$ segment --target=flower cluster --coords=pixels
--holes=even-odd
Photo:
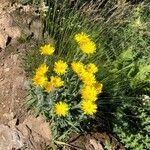
[[[41,46],[39,50],[41,54],[45,56],[44,63],[39,66],[35,71],[35,73],[32,79],[32,82],[35,88],[38,91],[43,94],[42,97],[42,101],[44,98],[44,104],[41,104],[41,100],[39,98],[39,102],[46,113],[52,120],[54,124],[58,124],[64,129],[64,125],[68,123],[68,119],[73,125],[75,121],[79,123],[89,117],[94,115],[97,111],[98,106],[97,105],[97,100],[99,95],[102,91],[103,85],[96,79],[96,75],[98,71],[98,67],[93,63],[89,62],[90,63],[84,63],[84,59],[88,60],[87,58],[81,59],[75,59],[68,63],[61,59],[56,61],[51,65],[48,64],[48,56],[53,54],[56,48],[51,44],[46,44],[48,45]],[[96,44],[92,41],[88,35],[82,32],[83,33],[76,34],[74,38],[82,52],[88,54],[82,56],[88,56],[96,51]],[[49,67],[53,65],[53,68]],[[36,97],[41,98],[41,96]],[[76,118],[80,118],[79,120]],[[79,48],[77,51],[78,52]]]
[[[72,68],[73,70],[78,76],[83,83],[83,85],[80,91],[82,100],[81,104],[81,109],[83,110],[84,114],[89,115],[93,115],[97,110],[97,106],[95,102],[97,99],[98,93],[99,95],[102,91],[102,84],[97,81],[96,80],[95,74],[98,70],[98,69],[95,64],[91,63],[84,65],[83,63],[79,62],[72,62]]]
[[[37,68],[34,76],[32,80],[34,85],[41,86],[39,87],[44,87],[48,79],[46,75],[46,74],[48,70],[48,66],[47,68],[46,64],[42,64],[38,67],[40,68]]]
[[[76,74],[79,80],[80,78],[81,84],[80,89],[78,89],[78,90],[81,95],[80,110],[82,110],[83,114],[88,115],[92,115],[96,113],[97,112],[97,108],[96,101],[98,97],[98,96],[102,91],[102,84],[97,81],[95,75],[98,71],[98,69],[96,65],[92,63],[85,64],[80,61],[73,61],[71,64],[71,68],[75,76]],[[38,86],[44,89],[45,92],[49,93],[58,89],[59,88],[63,88],[65,81],[62,80],[62,76],[69,70],[68,68],[68,64],[62,60],[58,60],[58,61],[54,63],[53,74],[53,75],[49,77],[46,75],[48,71],[49,67],[45,63],[41,65],[36,69],[35,74],[32,80],[34,85]],[[94,42],[90,39],[88,35],[82,32],[83,33],[80,33],[75,35],[75,39],[79,45],[80,49],[85,53],[90,54],[90,53],[94,53],[96,49],[96,46]],[[70,105],[63,101],[58,100],[58,101],[54,106],[54,111],[57,116],[61,117],[61,116],[65,117],[69,114],[69,110],[71,111]],[[47,44],[47,45],[40,47],[41,56],[42,55],[51,55],[54,53],[55,49],[51,44]]]
[[[75,40],[79,45],[80,49],[85,53],[87,54],[91,54],[95,52],[96,50],[96,44],[92,41],[88,35],[82,32],[75,35]]]

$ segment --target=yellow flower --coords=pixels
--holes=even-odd
[[[85,71],[85,68],[83,63],[81,62],[75,62],[75,61],[71,63],[72,69],[73,71],[79,75],[81,73]]]
[[[97,66],[95,64],[91,63],[90,63],[86,65],[86,70],[90,73],[96,73],[98,70]]]
[[[49,44],[45,45],[40,47],[40,51],[42,55],[52,55],[54,53],[55,49],[53,45]]]
[[[65,73],[66,72],[68,67],[67,63],[61,60],[60,60],[56,62],[55,62],[54,66],[54,70],[57,74],[61,75]]]
[[[93,85],[97,91],[98,95],[99,94],[102,92],[103,84],[102,84],[98,82],[97,82],[94,84]]]
[[[68,113],[69,111],[69,107],[67,103],[61,101],[57,103],[56,103],[54,108],[56,108],[54,110],[56,114],[57,115],[61,117],[61,116],[65,117]]]
[[[90,36],[85,33],[81,32],[81,33],[76,34],[74,38],[77,43],[78,41],[78,44],[85,43],[85,42],[89,42],[90,41],[89,37]]]
[[[86,71],[85,71],[83,72],[79,75],[79,76],[83,83],[87,85],[92,85],[97,82],[96,81],[95,75]]]
[[[82,43],[79,45],[81,50],[85,53],[87,54],[91,54],[95,52],[96,50],[96,44],[92,41],[88,41],[90,42],[86,42]]]
[[[53,77],[55,76],[51,76],[51,81],[50,81],[53,86],[57,88],[58,88],[64,85],[64,81],[61,81],[63,80],[59,77],[57,76]]]
[[[39,75],[35,75],[32,80],[34,85],[42,87],[44,87],[48,79],[47,78],[47,77],[43,75],[44,76]]]
[[[92,86],[83,86],[81,90],[81,95],[83,100],[90,101],[96,101],[97,99],[97,94],[98,94],[96,89]]]
[[[97,111],[97,106],[94,102],[88,101],[83,100],[81,103],[81,110],[82,110],[84,114],[88,115],[92,115],[96,113]]]
[[[45,88],[46,93],[47,92],[52,92],[50,91],[54,90],[54,87],[52,83],[50,82],[52,81],[50,81],[46,83]]]
[[[39,75],[44,75],[48,70],[48,66],[47,68],[46,64],[41,64],[36,70],[36,75],[41,76]]]

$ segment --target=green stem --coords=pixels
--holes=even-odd
[[[78,56],[80,49],[78,47],[77,50],[74,56],[73,60],[77,60],[75,59],[79,57],[76,56]]]
[[[47,55],[44,59],[44,63],[46,64],[48,58]]]
[[[70,129],[68,130],[62,135],[58,138],[60,140],[64,138],[62,137],[66,137],[66,135],[72,130]]]
[[[63,145],[70,146],[70,145],[64,142],[58,141],[55,140],[54,142],[59,145]]]

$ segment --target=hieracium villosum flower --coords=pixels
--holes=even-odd
[[[83,100],[81,104],[81,109],[85,115],[94,115],[97,111],[97,106],[94,102],[90,101],[87,101]]]
[[[96,52],[96,44],[90,39],[89,35],[88,35],[85,33],[82,32],[75,35],[75,40],[78,44],[83,53],[90,54],[94,54],[92,53]]]
[[[69,110],[69,105],[66,103],[61,101],[57,103],[56,103],[54,107],[54,110],[57,116],[58,115],[59,117],[63,116],[64,117],[68,114]]]
[[[66,73],[68,67],[67,63],[61,60],[60,60],[56,62],[55,61],[54,67],[54,71],[59,75],[64,75],[62,74]]]
[[[41,55],[52,55],[54,53],[55,49],[55,48],[52,44],[48,44],[40,47],[40,51]]]

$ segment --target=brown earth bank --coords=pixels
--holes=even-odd
[[[40,37],[38,36],[41,25],[37,20],[33,24],[39,25],[29,29],[29,25],[32,20],[33,12],[31,16],[32,7],[30,10],[30,6],[22,6],[21,4],[15,3],[12,4],[12,0],[1,0],[0,3],[0,150],[13,150],[17,149],[38,150],[50,149],[48,145],[51,141],[50,125],[41,117],[36,117],[27,111],[25,105],[25,101],[27,93],[26,87],[27,81],[26,75],[22,67],[21,62],[21,58],[24,53],[33,46],[33,42],[19,44],[18,40],[22,35],[31,36],[34,32],[34,38]],[[124,150],[123,146],[110,134],[103,132],[99,132],[95,133],[91,133],[86,135],[74,135],[71,137],[68,145],[62,147],[62,149],[67,150],[103,150],[105,146],[107,141],[110,143],[113,150]],[[22,14],[21,16],[18,12],[18,7]]]

